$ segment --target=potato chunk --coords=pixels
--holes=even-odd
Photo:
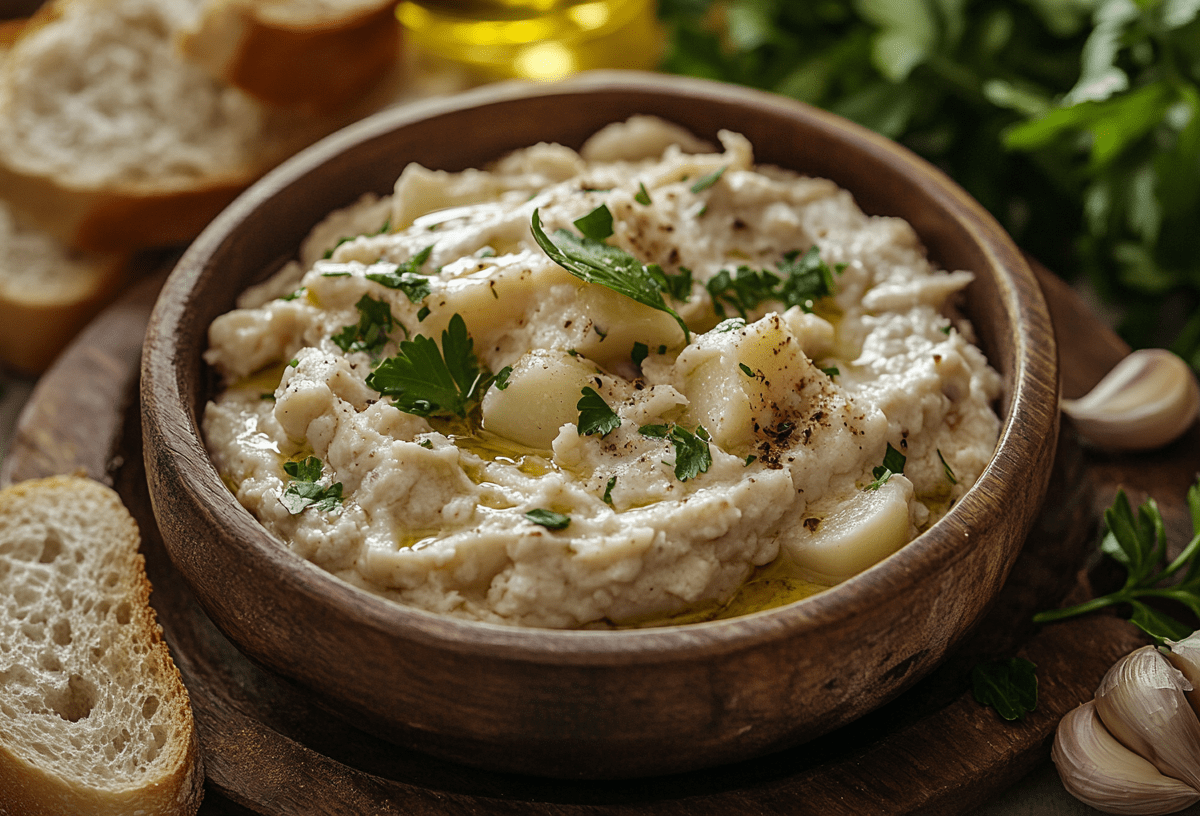
[[[490,388],[482,400],[483,427],[488,431],[532,448],[549,449],[562,424],[576,424],[579,414],[577,406],[583,388],[596,378],[596,368],[587,360],[561,351],[545,349],[535,349],[521,356],[513,366],[504,391],[494,387]]]

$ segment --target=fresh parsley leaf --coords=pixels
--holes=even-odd
[[[579,436],[598,434],[603,438],[621,425],[621,419],[597,392],[592,387],[582,387],[581,396],[576,406],[580,413],[577,425]]]
[[[721,177],[728,168],[726,166],[712,172],[697,180],[690,188],[692,193],[699,193],[713,186]]]
[[[278,299],[285,301],[291,301],[297,299],[305,293],[306,289],[302,287]]]
[[[273,392],[265,392],[260,395],[260,399],[274,402],[277,398]]]
[[[719,323],[712,331],[719,333],[727,333],[745,328],[746,324],[746,320],[742,318],[729,318]]]
[[[653,308],[671,314],[684,333],[685,342],[690,342],[690,331],[682,319],[665,301],[658,282],[646,267],[624,250],[585,237],[580,238],[566,230],[557,230],[555,234],[556,243],[544,232],[537,209],[532,216],[531,229],[537,243],[552,260],[580,279],[603,286]]]
[[[478,402],[491,380],[474,353],[473,344],[461,315],[455,314],[442,334],[441,350],[432,338],[421,334],[401,342],[397,354],[384,360],[366,379],[366,384],[383,395],[392,397],[397,409],[420,416],[455,416],[466,419],[468,413]]]
[[[342,331],[330,337],[334,343],[346,353],[361,351],[374,355],[380,353],[389,341],[391,332],[398,326],[407,336],[407,329],[392,316],[389,305],[386,301],[373,299],[368,295],[363,295],[355,306],[361,315],[358,323],[343,327]]]
[[[634,197],[634,200],[641,205],[648,206],[652,203],[648,192],[642,182],[639,182],[639,189],[637,193]]]
[[[1035,710],[1037,705],[1038,686],[1035,664],[1023,658],[982,662],[973,667],[971,676],[974,697],[979,703],[993,707],[1002,718],[1010,721],[1020,719],[1027,713]]]
[[[292,358],[286,366],[294,368],[298,366],[298,358]]]
[[[638,429],[641,435],[652,438],[666,439],[672,443],[676,456],[674,471],[676,477],[681,481],[686,481],[708,470],[712,463],[708,432],[700,425],[694,433],[678,425],[651,424],[642,426]]]
[[[329,271],[321,273],[321,277],[331,278],[346,277],[350,277],[351,273],[348,271]]]
[[[423,439],[417,443],[420,447],[427,449],[432,450],[434,446],[432,441],[429,439]]]
[[[559,530],[564,529],[569,526],[571,520],[569,516],[546,509],[539,508],[529,511],[524,514],[529,521],[552,530]]]
[[[634,364],[640,367],[649,354],[649,349],[647,345],[643,343],[635,341],[632,348],[631,355],[631,359]]]
[[[744,461],[744,466],[748,467],[750,465],[758,459],[757,455],[748,455]]]
[[[705,284],[717,314],[723,318],[726,314],[726,307],[733,309],[745,320],[749,311],[766,301],[774,300],[782,302],[786,307],[799,306],[806,311],[812,311],[814,299],[831,295],[835,292],[834,272],[820,257],[818,249],[815,245],[802,254],[798,250],[789,252],[779,261],[775,272],[742,265],[733,272],[721,270]]]
[[[432,312],[428,306],[424,306],[418,310],[417,316],[418,322],[422,322]]]
[[[1194,534],[1177,557],[1168,564],[1165,527],[1156,502],[1150,497],[1134,512],[1123,490],[1118,490],[1113,504],[1104,514],[1106,530],[1100,542],[1101,551],[1115,560],[1127,571],[1126,581],[1120,589],[1074,606],[1041,612],[1033,617],[1035,623],[1046,623],[1085,614],[1108,606],[1127,604],[1131,611],[1131,621],[1162,645],[1165,639],[1177,640],[1191,632],[1191,628],[1145,603],[1140,599],[1155,598],[1179,602],[1194,615],[1200,615],[1200,525],[1200,479],[1188,489],[1187,500]]]
[[[906,462],[906,457],[893,447],[889,441],[885,454],[882,465],[875,467],[872,472],[875,481],[867,485],[865,489],[876,490],[888,482],[891,476],[903,472]]]
[[[285,462],[284,467],[285,473],[293,478],[280,495],[280,501],[291,515],[298,514],[308,507],[324,512],[332,511],[341,507],[343,486],[340,482],[325,487],[319,484],[322,472],[322,461],[316,457],[308,457],[300,462]]]
[[[601,204],[589,213],[573,222],[582,235],[592,240],[602,242],[613,234],[613,218],[611,212],[605,204]]]
[[[688,268],[679,266],[679,271],[674,274],[667,273],[659,265],[648,265],[646,268],[659,285],[662,290],[678,301],[687,301],[691,294],[693,279],[693,272]]]
[[[830,377],[832,377],[840,375],[840,371],[838,367],[834,366],[819,369],[825,374]]]
[[[372,273],[365,276],[368,280],[381,284],[386,287],[403,291],[411,303],[418,303],[431,293],[428,277],[418,273],[420,269],[428,259],[433,247],[432,243],[392,271],[384,273]]]
[[[603,501],[611,506],[613,505],[612,496],[611,497],[612,491],[617,482],[617,477],[614,475],[607,481],[605,491],[603,495]]]
[[[778,266],[782,281],[775,296],[788,307],[799,306],[807,311],[811,311],[812,301],[818,298],[831,296],[835,290],[833,272],[827,264],[821,259],[818,248],[814,245],[801,256],[798,251],[788,252]],[[838,272],[845,267],[839,267]]]
[[[747,376],[752,378],[755,377],[755,372],[750,367],[743,363],[739,363],[739,369]]]
[[[493,378],[492,383],[498,390],[503,391],[508,387],[508,381],[513,369],[512,366],[505,366]]]
[[[955,486],[958,482],[955,475],[945,459],[939,448],[937,452],[938,457],[944,469],[944,473],[951,484]]]

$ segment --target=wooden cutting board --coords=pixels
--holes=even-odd
[[[1192,534],[1183,495],[1200,465],[1200,425],[1168,449],[1140,455],[1109,455],[1081,448],[1069,426],[1064,425],[1050,497],[1006,585],[986,620],[935,672],[895,700],[857,722],[811,743],[751,762],[668,777],[611,782],[549,780],[483,772],[404,750],[349,727],[297,690],[250,664],[216,629],[199,608],[162,548],[149,503],[142,464],[137,382],[142,333],[163,275],[148,277],[87,329],[35,388],[0,471],[0,483],[78,470],[115,486],[141,525],[155,608],[191,695],[209,781],[201,815],[263,813],[278,816],[321,813],[402,814],[729,814],[774,812],[832,814],[965,813],[996,795],[1046,759],[1055,724],[1064,713],[1088,698],[1113,660],[1145,642],[1137,629],[1113,616],[1095,615],[1037,629],[1030,615],[1070,597],[1078,601],[1117,577],[1094,558],[1097,520],[1121,484],[1135,503],[1156,496],[1176,547]],[[1085,393],[1128,349],[1056,278],[1038,269],[1059,337],[1064,396]],[[1016,654],[1037,663],[1040,688],[1039,708],[1021,722],[1007,723],[973,700],[969,690],[969,669],[981,659]]]

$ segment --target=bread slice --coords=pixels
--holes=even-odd
[[[77,333],[119,290],[126,278],[127,258],[123,253],[86,253],[69,250],[60,242],[29,224],[0,200],[0,360],[7,369],[26,375],[37,375],[44,371]]]
[[[180,59],[175,48],[176,27],[196,14],[199,0],[52,0],[35,13],[0,68],[0,194],[19,205],[43,227],[74,247],[97,250],[124,250],[189,241],[246,185],[291,153],[345,123],[342,119],[269,109],[237,89],[214,80],[203,68]]]
[[[316,110],[334,110],[367,92],[396,66],[400,50],[401,28],[393,13],[397,0],[206,0],[195,17],[180,27],[178,43],[183,54],[221,81],[240,88],[269,105],[306,106]]]
[[[17,484],[0,492],[0,640],[0,812],[26,816],[195,814],[202,796],[203,775],[188,697],[148,602],[150,588],[145,575],[137,527],[113,490],[81,477],[54,477]]]

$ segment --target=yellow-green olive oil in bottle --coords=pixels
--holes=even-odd
[[[663,38],[656,19],[654,0],[409,0],[403,0],[395,11],[411,43],[433,56],[457,63],[487,78],[558,79],[583,70],[603,68],[653,69],[659,60]]]

